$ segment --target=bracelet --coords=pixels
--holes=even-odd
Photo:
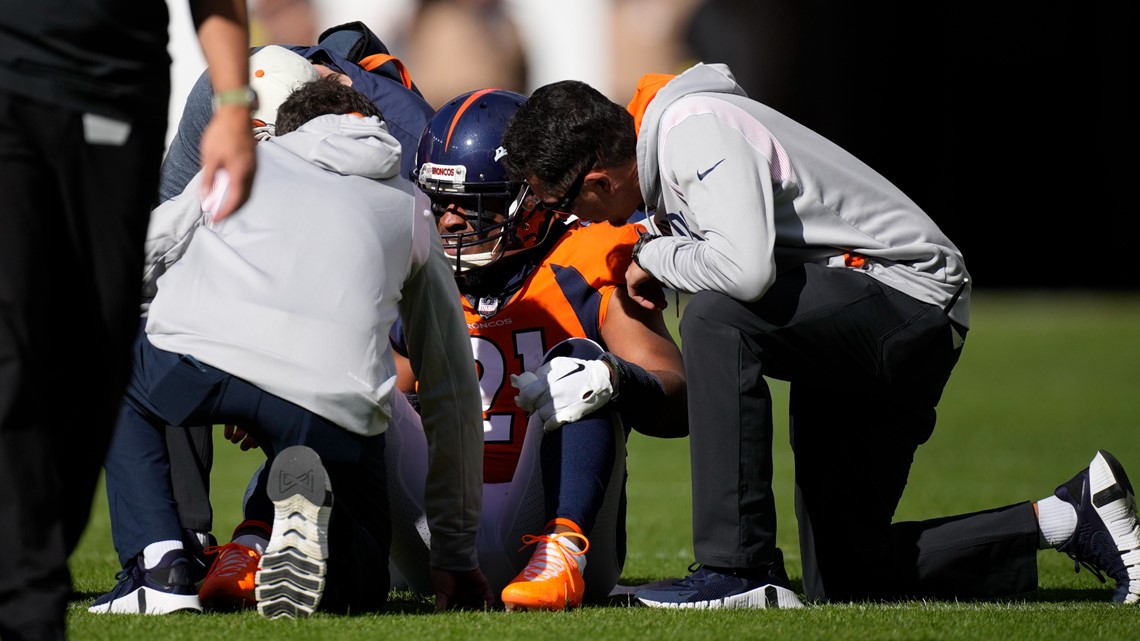
[[[214,94],[212,102],[215,111],[222,107],[229,106],[238,106],[245,107],[251,110],[256,110],[258,106],[258,98],[256,92],[248,86],[238,88],[225,90]]]
[[[644,246],[657,237],[655,235],[647,233],[641,233],[638,239],[633,246],[632,251],[632,261],[644,269],[639,260],[639,255]]]

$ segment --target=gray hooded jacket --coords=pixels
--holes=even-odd
[[[148,237],[144,289],[152,295],[146,328],[149,339],[159,349],[190,355],[313,412],[354,433],[373,436],[384,431],[390,418],[396,373],[388,335],[397,315],[403,319],[411,363],[420,383],[421,420],[429,441],[428,516],[432,532],[432,565],[464,571],[475,567],[474,545],[481,505],[483,436],[480,394],[456,284],[430,213],[414,210],[411,184],[399,175],[401,146],[378,119],[328,115],[311,120],[296,131],[257,144],[258,169],[249,202],[231,216],[215,225],[204,225],[199,194],[200,173],[178,197],[154,210]]]
[[[961,253],[919,206],[877,172],[835,144],[776,111],[747,97],[726,66],[698,64],[667,83],[648,105],[638,134],[637,161],[643,198],[648,207],[656,207],[653,220],[658,229],[672,235],[643,246],[638,261],[664,284],[684,292],[718,291],[746,302],[761,298],[780,270],[808,262],[839,268],[855,268],[920,301],[945,307],[961,292],[949,316],[967,327],[970,287]],[[845,260],[845,254],[864,258],[860,262]]]

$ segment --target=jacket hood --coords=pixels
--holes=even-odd
[[[269,139],[267,143],[279,145],[299,157],[326,170],[345,175],[355,175],[377,180],[389,179],[399,175],[401,159],[401,145],[388,131],[385,123],[375,116],[364,118],[353,115],[324,115],[309,121],[293,132]]]
[[[650,206],[658,202],[660,191],[660,181],[657,158],[659,137],[658,133],[662,115],[671,104],[688,95],[699,93],[719,93],[746,96],[746,92],[736,82],[729,68],[722,63],[710,64],[699,63],[660,86],[661,74],[648,74],[639,84],[638,93],[648,93],[641,88],[643,82],[650,91],[656,89],[655,94],[648,94],[649,99],[630,104],[631,113],[636,109],[641,113],[633,113],[636,122],[640,123],[638,134],[637,151],[639,178],[644,202]]]

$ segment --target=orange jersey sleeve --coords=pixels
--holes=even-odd
[[[513,297],[492,318],[484,319],[465,299],[464,307],[480,381],[484,413],[485,448],[484,453],[484,482],[495,483],[511,481],[518,461],[527,427],[527,415],[513,402],[516,391],[510,384],[510,376],[538,368],[546,351],[566,338],[583,337],[602,343],[600,333],[607,306],[615,288],[624,285],[625,275],[638,234],[635,226],[612,227],[608,222],[586,226],[574,225],[559,241]]]

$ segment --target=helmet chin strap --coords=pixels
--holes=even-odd
[[[462,253],[458,255],[458,260],[452,262],[453,269],[458,274],[469,270],[482,268],[494,262],[503,255],[502,248],[503,241],[500,237],[495,243],[491,250],[484,252]]]
[[[466,254],[459,257],[458,264],[453,263],[453,267],[455,267],[457,272],[467,271],[484,267],[495,261],[498,257],[498,252],[480,252],[482,253]]]

